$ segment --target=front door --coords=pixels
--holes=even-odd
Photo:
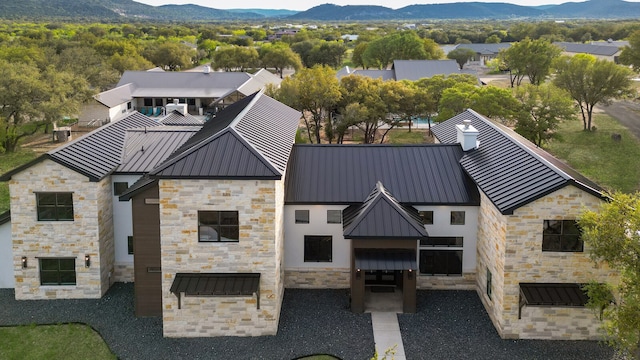
[[[402,288],[402,270],[375,270],[371,271],[365,271],[365,287],[373,286],[386,287],[391,287],[393,288],[398,287]]]

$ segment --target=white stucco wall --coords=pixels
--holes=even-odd
[[[351,242],[343,238],[343,227],[342,223],[336,224],[327,224],[327,210],[343,210],[348,207],[345,205],[285,205],[284,213],[285,239],[285,269],[316,268],[350,268],[350,256]],[[328,235],[332,236],[332,262],[304,262],[304,235]],[[309,224],[295,224],[295,210],[309,210]]]
[[[433,225],[424,225],[430,237],[431,236],[463,237],[463,273],[475,273],[476,269],[476,252],[478,221],[479,207],[475,206],[413,206],[419,211],[433,211]],[[465,225],[451,225],[450,222],[451,211],[465,211]],[[453,250],[460,248],[448,247],[430,247],[423,247],[430,250]]]
[[[131,111],[133,111],[133,107],[129,110],[128,111],[127,106],[128,102],[125,102],[125,103],[115,106],[109,109],[108,114],[109,118],[111,122],[116,121],[124,117]]]
[[[11,234],[11,221],[0,225],[0,288],[13,288],[15,284],[13,256]]]
[[[125,202],[119,201],[118,196],[113,195],[113,183],[118,182],[127,182],[129,187],[140,178],[140,175],[111,175],[112,184],[113,206],[113,221],[114,231],[115,253],[115,259],[116,267],[123,269],[129,269],[132,273],[134,259],[133,255],[128,254],[128,236],[133,236],[132,213],[131,201]],[[117,278],[116,281],[131,281],[133,275],[131,272],[130,277]]]

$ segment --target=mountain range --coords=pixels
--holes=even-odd
[[[569,2],[558,5],[530,6],[523,6],[506,3],[464,2],[444,4],[416,4],[397,9],[393,9],[381,6],[361,5],[352,5],[342,6],[331,4],[320,5],[301,12],[289,10],[255,9],[241,9],[225,10],[193,5],[171,5],[153,6],[127,0],[0,0],[0,18],[11,19],[57,19],[80,20],[110,20],[114,21],[139,20],[162,21],[206,21],[229,20],[256,20],[273,18],[314,21],[364,21],[387,20],[468,19],[567,19],[588,18],[609,19],[640,18],[640,3],[620,0],[593,0],[582,2]]]

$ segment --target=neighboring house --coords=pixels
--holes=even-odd
[[[511,43],[475,43],[471,44],[460,44],[456,45],[454,49],[460,49],[464,48],[473,50],[476,55],[469,62],[479,62],[479,66],[486,66],[487,61],[489,61],[497,57],[500,51],[500,50],[509,48],[511,45]]]
[[[269,84],[278,86],[282,80],[264,68],[253,74],[242,72],[212,72],[210,66],[204,66],[201,71],[168,72],[154,69],[147,71],[125,71],[115,88],[98,94],[89,102],[83,105],[79,117],[80,125],[98,126],[121,119],[133,111],[137,111],[150,117],[160,117],[172,112],[167,110],[167,106],[176,102],[185,105],[189,114],[194,115],[212,114],[237,101],[264,88]]]
[[[619,56],[624,46],[619,45],[618,43],[601,42],[586,44],[588,43],[555,42],[554,44],[561,48],[563,51],[563,55],[567,55],[572,56],[578,54],[589,54],[594,56],[599,59],[602,59],[618,63]]]
[[[603,200],[601,188],[507,128],[469,110],[432,128],[439,144],[395,146],[379,145],[293,145],[301,113],[257,92],[221,110],[213,120],[201,126],[166,126],[135,112],[125,118],[97,130],[0,177],[10,182],[13,254],[12,259],[16,299],[93,298],[102,296],[114,281],[135,281],[135,311],[138,316],[163,316],[163,335],[171,337],[275,335],[285,288],[349,288],[351,311],[364,312],[366,300],[377,295],[376,291],[401,291],[404,312],[431,311],[416,306],[417,289],[475,289],[502,338],[569,339],[597,339],[599,322],[584,305],[586,298],[579,285],[591,280],[615,282],[616,276],[607,266],[593,267],[574,221],[584,209],[595,209]]]
[[[336,73],[339,79],[350,74],[365,76],[376,79],[377,78],[384,80],[406,80],[415,81],[424,78],[429,78],[438,75],[460,74],[461,72],[455,60],[394,60],[391,69],[376,70],[362,69],[354,69],[347,66],[341,69]]]

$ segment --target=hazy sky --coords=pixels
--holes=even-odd
[[[138,2],[156,6],[167,4],[194,4],[207,7],[219,9],[249,8],[272,9],[306,10],[315,6],[328,3],[339,5],[378,5],[396,9],[409,5],[417,4],[444,3],[472,1],[484,1],[482,0],[439,0],[435,1],[405,0],[307,0],[289,1],[267,0],[248,0],[226,1],[198,0],[133,0]],[[532,6],[551,4],[557,4],[571,1],[574,2],[581,2],[581,0],[492,0],[489,2],[504,2],[521,5]],[[633,1],[640,1],[640,0],[630,0]]]

